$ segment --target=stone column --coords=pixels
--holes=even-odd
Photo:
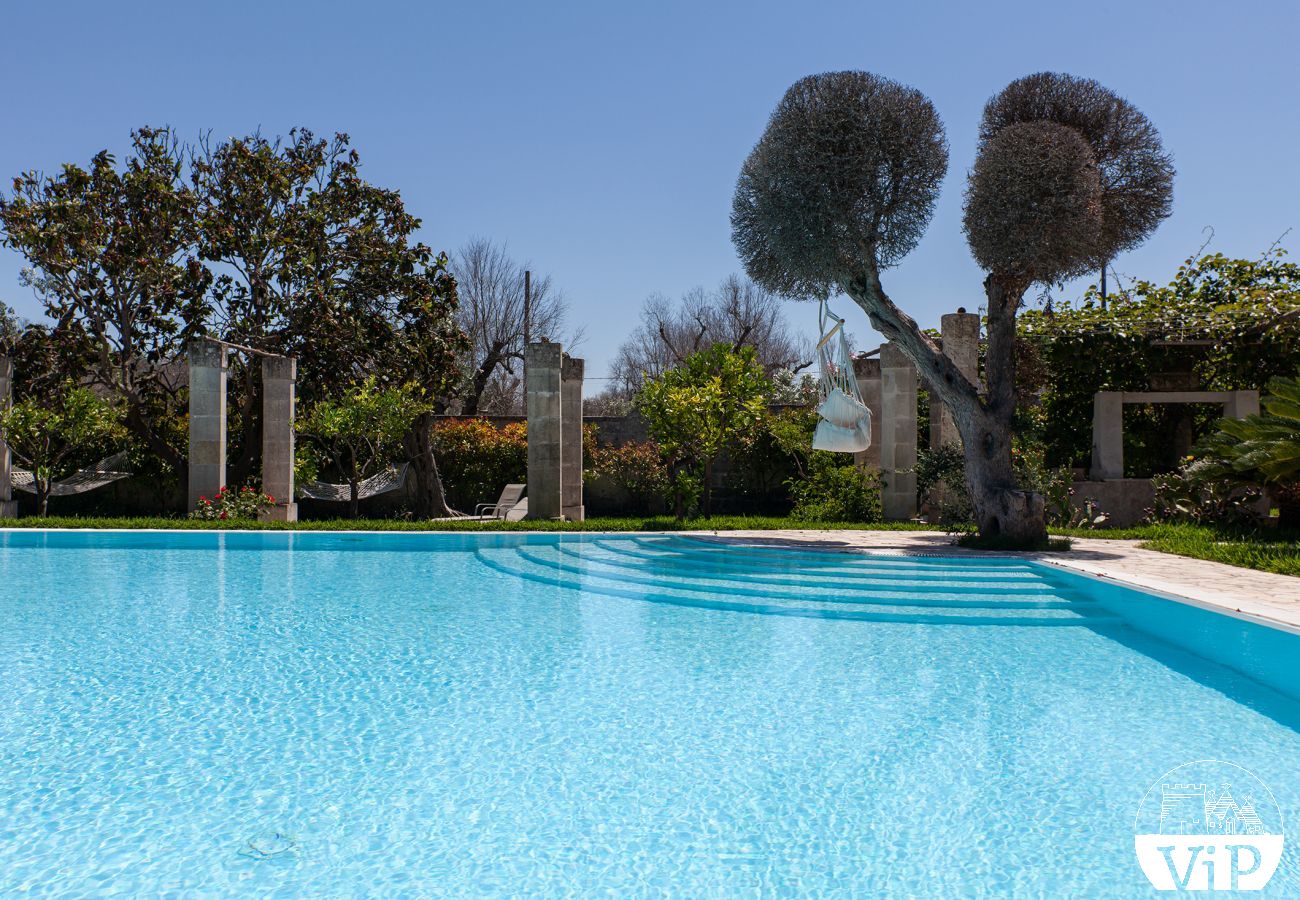
[[[561,366],[561,428],[562,432],[561,453],[561,473],[562,515],[569,521],[583,521],[585,517],[583,485],[583,385],[585,360],[564,356]]]
[[[282,356],[267,356],[262,358],[263,419],[262,424],[262,491],[275,498],[275,506],[262,512],[260,517],[267,521],[297,521],[298,509],[294,499],[296,359]]]
[[[1229,418],[1240,419],[1260,413],[1260,393],[1255,390],[1241,390],[1230,392],[1230,400],[1224,404],[1224,415]]]
[[[0,431],[0,518],[17,518],[17,502],[13,500],[12,487],[12,456],[8,444],[4,441],[3,431]],[[0,415],[11,407],[13,366],[11,358],[0,355]]]
[[[883,481],[882,498],[884,517],[888,520],[909,520],[917,515],[917,493],[915,469],[917,458],[917,372],[909,358],[893,343],[885,343],[880,352],[881,386],[881,411],[879,432],[880,460]]]
[[[1097,392],[1094,397],[1093,442],[1090,475],[1091,480],[1123,479],[1124,475],[1123,440],[1123,392]]]
[[[226,405],[228,369],[228,351],[225,346],[211,341],[200,339],[189,345],[189,444],[187,509],[194,509],[200,496],[213,497],[226,482],[226,448],[227,428]]]
[[[854,373],[862,398],[872,415],[872,441],[867,450],[854,455],[854,462],[860,468],[872,468],[879,469],[881,464],[880,433],[882,420],[881,399],[881,363],[879,358],[860,357],[853,360]]]
[[[972,383],[978,385],[978,361],[980,326],[980,316],[966,312],[964,308],[959,308],[956,313],[942,315],[941,320],[942,351]],[[933,387],[931,391],[930,422],[930,447],[935,448],[954,443],[960,445],[961,439],[951,412],[934,394]]]
[[[543,341],[528,344],[525,353],[525,369],[527,385],[526,407],[528,424],[527,445],[528,471],[527,475],[528,519],[556,519],[563,515],[562,476],[563,457],[562,400],[562,347],[557,343]]]

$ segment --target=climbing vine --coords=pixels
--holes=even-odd
[[[1282,249],[1273,249],[1257,260],[1231,259],[1219,253],[1186,260],[1166,286],[1141,280],[1104,300],[1093,287],[1075,305],[1050,301],[1046,309],[1023,312],[1018,323],[1022,357],[1022,390],[1039,393],[1049,426],[1045,429],[1048,457],[1053,465],[1086,465],[1090,453],[1093,393],[1102,390],[1150,391],[1166,373],[1191,373],[1200,390],[1259,389],[1272,377],[1300,372],[1300,264],[1288,262]],[[1129,409],[1126,457],[1136,469],[1159,470],[1172,444],[1169,433],[1189,411],[1178,406]],[[1204,430],[1216,416],[1213,409],[1195,410],[1195,429]]]

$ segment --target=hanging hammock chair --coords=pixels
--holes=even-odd
[[[405,485],[410,463],[403,463],[399,466],[391,466],[387,469],[358,483],[358,501],[401,489]],[[331,502],[349,502],[351,497],[350,484],[336,484],[318,481],[312,481],[298,487],[301,497],[313,500]]]
[[[871,443],[871,412],[861,399],[843,326],[844,320],[834,315],[823,300],[820,307],[819,324],[822,335],[817,345],[818,362],[820,367],[818,414],[820,418],[813,436],[813,448],[832,452],[855,453],[865,451]]]
[[[50,483],[50,496],[55,497],[71,496],[96,490],[131,475],[125,468],[127,461],[127,452],[121,452],[109,457],[92,466],[78,470],[66,478]],[[15,489],[28,493],[36,494],[36,481],[32,471],[16,468],[11,471],[11,483]]]

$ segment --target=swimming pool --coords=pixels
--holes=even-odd
[[[1133,855],[1134,812],[1150,784],[1181,763],[1215,757],[1246,767],[1268,785],[1288,820],[1300,823],[1300,637],[1019,560],[848,555],[730,547],[682,537],[404,534],[0,532],[0,893],[358,895],[862,893],[922,896],[1138,896],[1150,892]],[[1300,895],[1300,862],[1290,846],[1267,894]]]

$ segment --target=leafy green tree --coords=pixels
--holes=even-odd
[[[321,399],[310,405],[297,424],[297,430],[317,445],[350,486],[349,515],[355,519],[358,515],[359,483],[391,463],[401,451],[403,440],[417,418],[428,410],[429,406],[417,385],[409,384],[385,387],[372,375],[334,398]]]
[[[15,404],[5,413],[0,413],[0,431],[16,459],[32,471],[39,516],[47,515],[52,481],[68,476],[89,452],[100,452],[125,436],[120,411],[85,387],[77,387],[68,381],[52,396],[30,397]]]
[[[913,250],[928,224],[948,165],[947,141],[933,104],[918,91],[865,72],[836,72],[807,77],[793,84],[776,108],[765,132],[741,169],[732,212],[733,239],[751,277],[772,291],[794,297],[817,298],[845,292],[866,312],[873,326],[909,356],[953,415],[963,442],[971,498],[981,533],[1031,545],[1046,540],[1044,498],[1017,483],[1012,454],[1016,391],[1015,318],[1028,288],[1087,272],[1142,241],[1169,212],[1173,169],[1153,126],[1140,111],[1095,82],[1043,72],[1014,81],[985,105],[979,147],[966,192],[964,227],[973,256],[986,271],[987,331],[984,391],[970,380],[885,292],[880,273]]]
[[[445,258],[414,238],[421,221],[407,211],[398,192],[373,185],[360,176],[360,159],[345,134],[326,141],[296,129],[285,142],[256,135],[184,148],[165,128],[135,131],[131,154],[121,165],[104,151],[87,168],[67,164],[56,177],[27,173],[15,180],[12,196],[0,196],[2,241],[28,258],[25,280],[37,291],[55,324],[43,332],[31,329],[16,361],[30,376],[39,369],[76,374],[121,399],[127,425],[138,443],[183,476],[186,455],[184,345],[201,334],[299,358],[299,395],[307,402],[333,395],[335,385],[373,375],[390,384],[414,379],[431,398],[449,393],[468,342],[456,323],[457,291]],[[260,366],[237,354],[232,361],[231,479],[241,483],[255,471],[260,445]],[[427,434],[431,421],[426,415],[408,438],[425,515],[446,510]]]
[[[644,384],[635,404],[648,423],[649,431],[667,457],[676,481],[675,504],[678,518],[685,516],[685,489],[690,478],[699,486],[703,515],[711,515],[711,487],[714,464],[724,448],[738,448],[753,438],[766,412],[771,385],[752,347],[743,347],[736,351],[721,343],[687,357],[681,365]]]
[[[306,402],[331,396],[338,381],[375,377],[386,384],[414,380],[431,397],[446,395],[457,378],[457,362],[468,343],[456,323],[457,291],[446,258],[413,238],[421,221],[407,211],[399,193],[367,182],[360,173],[360,157],[344,133],[324,141],[305,129],[295,129],[284,142],[255,135],[201,146],[194,155],[192,181],[197,203],[198,244],[202,258],[220,271],[211,286],[211,326],[225,340],[299,358],[299,391]],[[231,470],[235,479],[251,472],[257,456],[259,367],[239,361],[236,392],[239,452]],[[417,480],[437,479],[431,457],[416,467]],[[417,457],[424,457],[428,439],[414,441]],[[433,484],[427,492],[443,507],[440,490]]]
[[[204,292],[212,276],[194,253],[195,195],[182,181],[182,153],[170,130],[145,128],[132,133],[132,149],[120,167],[107,151],[98,152],[87,167],[69,164],[53,177],[29,171],[14,179],[12,194],[0,197],[0,223],[4,244],[24,255],[29,265],[22,277],[36,292],[54,325],[47,331],[52,353],[63,361],[64,373],[76,372],[121,401],[125,424],[137,441],[183,474],[185,462],[184,435],[159,425],[183,405],[184,379],[165,363],[175,358],[204,320]]]

